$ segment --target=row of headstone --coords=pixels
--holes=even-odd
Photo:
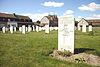
[[[45,27],[42,27],[36,26],[36,31],[38,32],[44,30],[45,30],[45,33],[49,33],[49,29],[50,31],[53,30],[58,30],[58,27],[49,27],[49,25],[45,25]],[[32,28],[34,32],[35,30],[34,24],[31,28],[31,25],[28,25],[28,27],[25,27],[25,25],[22,25],[22,27],[19,27],[19,31],[23,33],[21,34],[25,34],[25,31],[29,31],[28,32],[32,31]],[[16,33],[16,27],[10,26],[10,32],[13,33],[13,28]],[[3,32],[4,34],[6,29],[5,27],[4,27],[2,28]]]
[[[48,24],[46,25],[44,26],[46,27],[42,27],[42,28],[38,26],[36,26],[36,31],[38,32],[42,30],[45,30],[45,33],[49,33],[49,31],[54,30],[58,30],[58,50],[62,51],[67,50],[71,52],[72,53],[74,53],[74,29],[75,31],[74,22],[75,22],[74,18],[64,17],[60,17],[58,20],[58,27],[50,27],[50,29]],[[24,26],[26,25],[21,26],[23,27],[19,27],[19,31],[21,31],[23,35],[24,33],[25,35],[25,31],[29,31],[29,33],[32,29],[31,26],[28,26],[28,28]],[[10,32],[13,33],[13,26],[10,27]],[[3,29],[3,33],[5,33],[5,27],[1,28]],[[35,27],[33,25],[32,28],[33,26],[33,31],[35,31]],[[87,28],[85,27],[87,26],[83,26],[83,29]],[[89,28],[91,28],[90,26]],[[85,31],[84,29],[83,31]]]
[[[36,26],[36,30],[34,24],[31,28],[31,25],[30,24],[28,27],[25,27],[25,31],[28,31],[29,32],[33,30],[34,32],[35,30],[38,32],[46,29],[44,28],[46,27],[42,27]],[[22,32],[22,27],[19,27],[19,31]]]
[[[86,32],[86,25],[83,25],[82,28],[82,32]],[[90,25],[89,24],[88,31],[92,31],[92,26]],[[78,24],[78,30],[81,30],[81,28]]]
[[[49,27],[49,28],[50,31],[54,30],[58,30],[58,27]]]
[[[9,28],[4,27],[2,29],[3,34],[4,33],[9,30],[7,29]],[[12,35],[13,32],[13,26],[10,26],[10,31]],[[15,27],[14,26],[14,31],[16,31]]]

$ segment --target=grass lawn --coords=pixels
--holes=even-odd
[[[93,67],[95,66],[91,66],[86,64],[81,64],[73,63],[65,61],[58,60],[50,57],[48,56],[44,56],[47,54],[51,51],[52,51],[53,48],[57,49],[58,43],[58,38],[57,31],[51,31],[50,34],[45,34],[43,30],[42,32],[27,32],[25,35],[20,33],[21,32],[15,32],[14,34],[10,34],[9,32],[5,34],[4,35],[1,31],[0,34],[0,67]],[[94,49],[94,51],[85,51],[88,53],[92,53],[96,55],[99,55],[100,57],[100,30],[96,30],[94,31],[95,35],[93,36],[89,36],[87,31],[87,33],[83,33],[79,31],[76,31],[75,34],[75,48],[85,48]]]

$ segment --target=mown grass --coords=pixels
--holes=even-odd
[[[4,33],[0,32],[0,67],[92,67],[92,66],[85,64],[78,64],[65,61],[58,60],[50,57],[48,56],[44,56],[47,54],[51,51],[52,51],[53,48],[57,49],[58,43],[58,38],[57,31],[51,31],[50,34],[45,34],[43,30],[42,32],[27,32],[25,35],[20,33],[21,32],[15,32],[14,34],[10,34],[8,31],[6,34],[2,34]],[[87,33],[83,33],[79,31],[76,31],[75,34],[75,48],[90,48],[95,50],[93,51],[87,51],[88,53],[92,53],[98,55],[100,54],[100,30],[95,30],[95,35],[93,36],[89,36],[87,31]]]

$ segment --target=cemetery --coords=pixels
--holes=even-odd
[[[71,67],[75,66],[76,67],[93,67],[100,66],[100,30],[98,29],[92,29],[92,25],[88,26],[88,29],[86,29],[86,25],[83,25],[81,30],[79,25],[78,28],[75,29],[75,19],[70,17],[59,17],[58,20],[58,27],[48,27],[51,26],[47,23],[46,22],[44,27],[41,27],[37,25],[28,25],[28,27],[27,27],[24,25],[23,25],[17,29],[15,28],[17,27],[10,26],[6,31],[6,27],[2,27],[2,31],[0,31],[0,66],[3,67],[40,67],[67,67],[65,66]]]

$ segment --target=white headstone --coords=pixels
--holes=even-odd
[[[49,25],[47,25],[49,24],[45,25],[45,33],[49,33]]]
[[[32,28],[33,26],[33,31],[35,31],[35,28],[33,24]]]
[[[49,27],[50,31],[52,31],[52,27]]]
[[[6,26],[6,31],[8,31],[9,30]]]
[[[30,32],[32,30],[31,25],[28,25],[28,32]]]
[[[26,32],[28,30],[26,26]]]
[[[90,30],[88,31],[92,31],[92,26],[90,25],[88,29]]]
[[[52,30],[54,30],[54,27],[52,27]]]
[[[22,27],[19,27],[19,31],[21,32],[22,31]]]
[[[16,32],[16,27],[14,27],[14,31]]]
[[[80,26],[78,24],[78,30],[80,30]]]
[[[36,26],[36,31],[39,32],[39,26]]]
[[[43,30],[43,27],[41,27],[41,30]]]
[[[74,18],[68,17],[59,17],[58,21],[59,19],[58,24],[58,50],[62,51],[66,50],[72,52],[70,53],[74,53]]]
[[[86,32],[86,25],[83,25],[82,28],[82,32]]]
[[[42,27],[39,27],[39,31],[42,31],[41,28]]]
[[[13,26],[10,26],[10,31],[12,35],[13,32]]]
[[[42,30],[45,30],[45,27],[42,27]]]
[[[25,34],[25,25],[22,25],[22,34]]]
[[[4,33],[5,33],[6,30],[4,26],[2,29],[3,34]]]
[[[55,30],[58,30],[58,27],[55,27]]]

